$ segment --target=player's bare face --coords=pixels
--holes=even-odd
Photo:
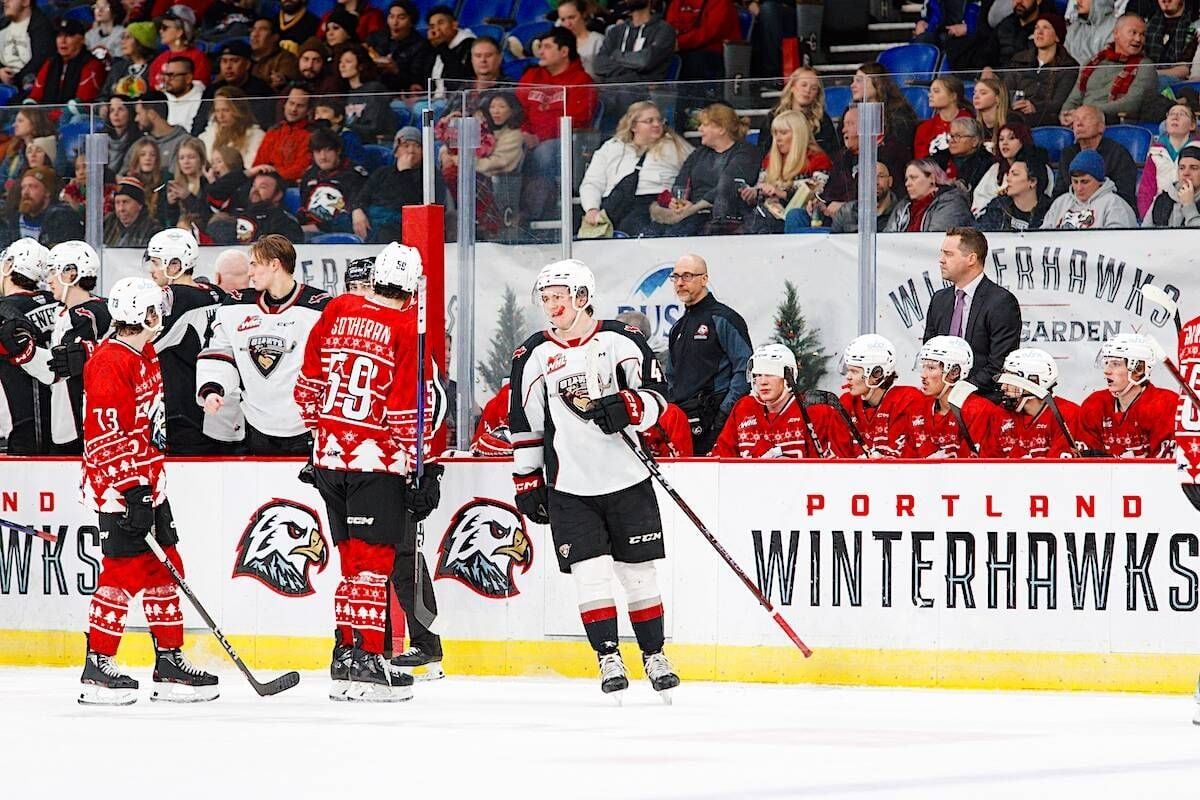
[[[1108,390],[1115,396],[1123,395],[1129,388],[1132,383],[1132,377],[1126,360],[1122,358],[1105,358],[1102,363],[1103,372]]]
[[[57,270],[51,270],[48,274],[47,281],[54,298],[60,302],[65,302],[68,288],[75,283],[77,272],[76,268],[70,268],[62,271],[61,273]]]
[[[249,277],[251,284],[256,291],[266,291],[272,280],[273,276],[273,271],[269,263],[265,263],[259,260],[255,257],[251,257],[249,264]]]
[[[922,360],[920,368],[920,388],[925,396],[934,397],[940,396],[946,385],[944,368],[940,362],[929,360]]]
[[[769,406],[778,402],[783,396],[785,389],[785,383],[783,377],[772,375],[753,375],[755,396],[763,403]]]
[[[846,381],[843,387],[853,396],[858,397],[865,397],[870,391],[865,378],[865,373],[862,367],[854,366],[848,366],[845,373]]]
[[[152,279],[158,285],[164,287],[168,285],[169,281],[167,274],[161,259],[156,257],[147,259],[148,271]]]
[[[574,306],[569,291],[566,287],[549,287],[540,293],[540,297],[543,309],[549,322],[556,330],[564,332],[570,330],[576,321],[579,312]]]

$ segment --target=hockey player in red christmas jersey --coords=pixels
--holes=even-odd
[[[748,362],[747,377],[752,392],[735,403],[710,455],[727,458],[822,458],[830,456],[829,441],[840,433],[836,428],[842,424],[832,409],[821,404],[803,410],[789,388],[789,379],[794,376],[797,368],[795,357],[791,350],[782,344],[767,344],[756,349]]]
[[[965,380],[975,362],[969,343],[960,337],[934,336],[924,344],[918,354],[921,371],[921,390],[926,399],[923,412],[913,416],[914,447],[919,458],[937,458],[1000,457],[996,436],[1002,412],[996,405],[972,393],[963,404],[961,412],[965,433],[959,423],[958,415],[948,401],[949,392],[958,381]]]
[[[1068,400],[1054,396],[1054,403],[1062,416],[1062,423],[1058,421],[1047,402],[1020,384],[1024,381],[1051,392],[1058,379],[1058,368],[1052,356],[1039,348],[1021,348],[1008,354],[1005,359],[1002,373],[996,379],[1002,390],[1002,405],[1007,414],[1001,419],[998,434],[998,445],[1003,457],[1014,459],[1064,458],[1079,455],[1072,447],[1071,439],[1078,435],[1078,405]]]
[[[506,457],[512,455],[512,446],[509,435],[508,408],[510,401],[510,384],[506,381],[495,396],[485,404],[471,446],[472,455],[484,457]]]
[[[422,485],[414,486],[405,481],[414,461],[418,425],[424,426],[424,442],[429,442],[443,409],[430,353],[426,355],[431,397],[424,420],[417,420],[416,315],[411,310],[422,269],[420,256],[416,249],[392,242],[375,258],[373,290],[365,297],[345,293],[329,303],[311,331],[294,395],[306,426],[314,435],[314,482],[326,503],[333,538],[339,552],[343,578],[334,596],[337,637],[331,668],[331,698],[381,702],[408,700],[412,694],[413,676],[390,671],[384,656],[384,622],[388,599],[388,582],[403,533],[406,513],[422,520],[438,505],[440,465],[426,465]]]
[[[668,402],[654,425],[639,435],[647,451],[656,458],[686,458],[694,456],[691,427],[686,414],[678,405]]]
[[[845,390],[840,399],[862,437],[868,458],[912,458],[916,455],[912,423],[913,416],[923,414],[924,397],[915,387],[894,385],[897,379],[895,347],[889,340],[879,334],[866,334],[853,339],[843,352],[842,373],[846,377]],[[845,425],[841,425],[834,442],[835,452],[841,457],[864,458],[863,446],[858,443]]]
[[[1089,447],[1099,449],[1119,458],[1172,458],[1174,454],[1174,436],[1177,394],[1149,383],[1153,365],[1163,358],[1164,352],[1159,344],[1151,337],[1140,334],[1123,333],[1106,342],[1099,351],[1097,361],[1103,372],[1107,387],[1091,394],[1080,407],[1079,418],[1080,435]]]
[[[124,278],[113,287],[108,303],[114,326],[114,336],[99,346],[84,367],[83,384],[85,392],[83,474],[84,504],[98,512],[103,558],[98,584],[90,605],[86,660],[81,680],[84,686],[79,703],[128,705],[136,700],[137,681],[119,671],[113,662],[124,631],[130,599],[143,591],[143,607],[156,652],[153,699],[186,702],[216,699],[218,678],[192,666],[182,654],[183,621],[176,584],[145,541],[151,531],[171,562],[183,574],[183,564],[175,548],[178,538],[165,490],[163,467],[165,441],[165,413],[161,373],[152,341],[162,327],[162,290],[147,278]]]

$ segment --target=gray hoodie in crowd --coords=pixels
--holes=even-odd
[[[670,62],[675,53],[676,41],[676,31],[662,17],[655,15],[643,26],[634,27],[627,18],[609,28],[599,51],[594,59],[592,72],[600,83],[627,83],[663,80],[666,76]]]
[[[1091,9],[1086,18],[1073,15],[1074,5],[1068,11],[1069,23],[1064,47],[1081,66],[1085,65],[1102,49],[1112,41],[1117,19],[1115,12],[1115,0],[1093,0]]]
[[[975,218],[970,209],[970,202],[965,192],[956,186],[942,186],[922,219],[921,231],[947,231],[950,227],[963,226],[974,226]],[[906,232],[909,223],[911,201],[906,195],[894,210],[883,232]]]
[[[1139,228],[1136,215],[1128,203],[1117,194],[1115,184],[1107,177],[1100,187],[1087,201],[1079,201],[1072,190],[1058,197],[1051,205],[1044,218],[1042,229],[1099,229],[1106,228],[1129,229]]]

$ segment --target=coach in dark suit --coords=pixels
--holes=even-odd
[[[942,277],[954,285],[937,291],[930,300],[923,341],[938,335],[956,335],[968,340],[974,355],[974,364],[968,379],[979,388],[980,394],[994,401],[999,401],[1001,389],[993,380],[1002,370],[1004,360],[1008,354],[1019,347],[1022,324],[1020,308],[1014,295],[985,276],[984,269],[988,248],[985,236],[974,228],[956,227],[948,229],[940,249],[939,262]]]

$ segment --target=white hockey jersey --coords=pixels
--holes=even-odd
[[[56,315],[48,346],[37,348],[33,357],[21,367],[42,383],[51,387],[50,407],[52,440],[56,444],[67,444],[81,437],[80,426],[82,402],[82,378],[59,380],[50,368],[51,348],[58,345],[83,340],[100,342],[110,334],[111,316],[104,298],[94,297],[70,308],[60,306]]]
[[[579,416],[569,407],[564,395],[584,395],[592,400],[627,389],[637,390],[646,410],[640,423],[629,428],[641,433],[653,426],[667,406],[659,366],[638,328],[611,321],[597,322],[591,332],[577,340],[563,341],[547,330],[536,334],[515,351],[512,365],[509,423],[516,473],[526,474],[545,468],[546,482],[565,493],[581,496],[599,496],[629,487],[648,479],[649,472],[620,436],[604,434],[596,424]]]
[[[218,387],[226,397],[241,390],[241,407],[248,425],[267,435],[285,437],[299,436],[307,431],[292,393],[303,362],[308,337],[331,295],[298,282],[292,293],[279,304],[268,304],[258,291],[250,290],[230,294],[230,304],[218,308],[209,348],[201,352],[197,364],[197,402],[203,406],[203,397],[211,386]]]

